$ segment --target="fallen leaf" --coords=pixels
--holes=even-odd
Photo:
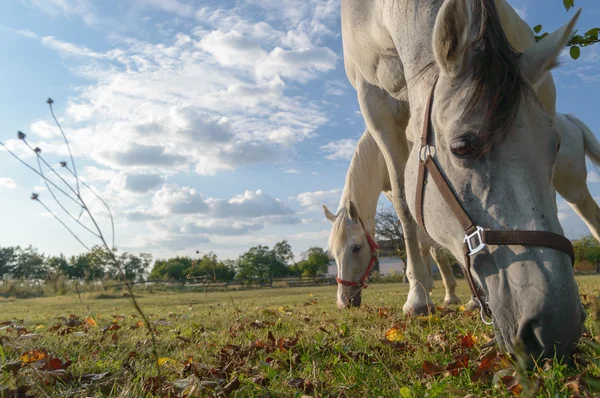
[[[475,344],[477,340],[478,339],[474,336],[470,334],[469,334],[465,336],[459,336],[459,347],[462,348],[469,349],[467,348],[472,348]]]
[[[393,326],[393,327],[386,331],[385,334],[385,338],[390,341],[396,342],[397,341],[403,341],[405,338],[401,331],[397,326]]]
[[[18,361],[14,361],[16,362],[11,362],[6,364],[1,367],[0,368],[0,372],[9,372],[9,371],[16,375],[21,368],[23,363],[24,362]]]
[[[99,381],[109,374],[111,372],[103,372],[105,373],[93,374],[87,374],[82,376],[82,380],[90,382],[95,381]]]
[[[84,321],[87,325],[95,327],[96,325],[97,327],[97,323],[93,318],[89,317],[85,317],[87,318],[84,318]]]
[[[456,360],[446,366],[446,371],[447,371],[453,376],[458,376],[462,369],[463,370],[467,368],[468,368],[469,357],[467,355],[463,355],[456,358],[455,357]]]
[[[378,314],[379,318],[385,318],[389,316],[389,313],[388,308],[384,307],[380,307],[378,310]]]
[[[501,381],[505,388],[516,396],[518,396],[522,393],[523,389],[519,382],[517,378],[513,376],[505,376],[501,378]]]
[[[447,345],[447,341],[445,332],[439,332],[429,335],[427,338],[427,342],[431,345],[433,346],[438,345],[442,347],[446,347]]]
[[[434,375],[442,373],[443,371],[441,367],[429,361],[425,360],[422,365],[424,370],[425,374],[430,375]]]
[[[267,377],[263,376],[257,376],[252,379],[252,382],[258,385],[262,386],[266,386],[269,384],[269,380]]]
[[[39,350],[31,350],[24,353],[20,356],[21,361],[26,364],[41,360],[48,358],[48,354],[46,352]]]
[[[240,388],[241,384],[238,377],[235,377],[234,379],[225,386],[223,388],[223,392],[226,394],[230,394],[234,391]]]
[[[33,374],[38,378],[39,378],[44,385],[52,385],[56,384],[56,382],[60,381],[65,382],[70,381],[72,377],[70,373],[63,369],[59,370],[46,371],[42,370],[34,370]]]
[[[309,394],[313,392],[314,390],[314,385],[308,380],[307,380],[300,378],[294,378],[289,380],[288,379],[288,384],[292,387],[302,390],[305,393]]]
[[[26,334],[21,334],[19,337],[19,339],[31,339],[40,338],[41,336],[40,334],[32,333],[24,333]]]

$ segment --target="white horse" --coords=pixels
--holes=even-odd
[[[346,223],[340,223],[331,232],[329,242],[329,253],[347,252],[343,248],[350,247],[357,242],[367,241],[367,232],[370,236],[375,237],[375,222],[377,203],[382,192],[391,199],[391,187],[388,171],[382,153],[368,130],[366,130],[358,142],[348,170],[338,209],[338,213],[344,209],[354,209],[365,228],[349,230]],[[430,254],[438,265],[446,292],[444,304],[459,304],[460,300],[456,293],[456,280],[449,263],[440,246],[431,241],[423,231],[419,228],[419,240],[420,254],[428,268],[428,277],[424,284],[425,288],[430,292],[433,288],[433,280],[429,263]],[[357,270],[350,279],[357,280],[364,274],[367,268],[368,261],[362,263],[358,262],[355,255],[341,257],[336,259],[338,269],[345,269],[347,276],[349,270]],[[350,290],[350,295],[346,296],[347,290],[343,290],[343,296],[338,298],[338,307],[343,308],[348,305],[355,306],[360,306],[362,289],[358,286]],[[337,217],[323,204],[325,215],[334,225]],[[357,249],[358,242],[352,249],[353,254]]]
[[[581,334],[585,317],[567,250],[537,246],[530,242],[539,242],[540,233],[531,241],[499,245],[478,245],[478,251],[465,251],[466,220],[492,230],[531,230],[553,234],[553,241],[565,242],[558,217],[552,180],[561,137],[553,123],[554,107],[542,106],[534,93],[535,86],[545,79],[571,36],[579,13],[566,25],[519,55],[511,46],[505,33],[518,28],[523,21],[518,18],[500,22],[502,15],[491,0],[342,0],[342,34],[345,67],[350,81],[357,91],[359,104],[366,124],[382,153],[390,176],[392,202],[401,220],[407,244],[407,275],[410,286],[405,312],[427,312],[433,305],[424,284],[427,272],[420,259],[415,219],[422,217],[428,234],[438,243],[447,248],[469,268],[487,295],[496,328],[498,342],[512,351],[516,339],[523,341],[525,352],[534,355],[569,354]],[[435,184],[425,184],[422,197],[417,195],[424,161],[439,168]],[[358,215],[351,208],[339,213],[334,225],[345,222],[348,230],[360,228]],[[369,242],[362,242],[349,253],[332,253],[336,258],[346,255],[369,258]],[[339,279],[348,280],[352,273],[340,268]],[[421,131],[425,132],[426,147],[418,144]],[[338,296],[353,288],[339,284]],[[467,216],[457,218],[458,208]],[[450,207],[449,196],[457,203]]]
[[[587,168],[585,159],[586,154],[594,164],[600,165],[600,144],[590,129],[580,120],[573,115],[556,113],[556,125],[562,136],[561,144],[557,159],[553,182],[556,189],[589,227],[592,234],[600,241],[600,209],[589,191],[587,184]],[[391,197],[389,176],[382,154],[369,131],[365,130],[358,143],[348,170],[337,213],[344,208],[354,208],[365,226],[365,230],[356,230],[357,236],[353,236],[343,229],[348,224],[343,224],[330,235],[329,246],[330,252],[343,252],[339,246],[347,247],[353,244],[367,239],[366,234],[375,235],[375,220],[377,203],[382,192],[389,198]],[[434,261],[439,268],[445,290],[444,304],[457,304],[462,301],[456,294],[456,279],[442,248],[430,239],[422,229],[418,227],[418,241],[421,257],[429,273],[425,286],[430,293],[433,287],[430,258]],[[354,256],[340,258],[339,262],[350,261],[348,265],[338,264],[338,268],[355,269],[360,276],[367,269],[367,263],[360,264],[354,261]],[[349,305],[355,306],[360,305],[362,289],[354,289],[352,296],[338,300],[338,307],[343,308]],[[336,216],[323,204],[326,218],[335,223]],[[470,309],[477,307],[478,303],[471,300],[468,305]]]

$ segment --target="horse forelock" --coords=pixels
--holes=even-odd
[[[472,2],[473,27],[475,36],[470,47],[473,53],[472,70],[467,85],[469,99],[463,112],[463,116],[474,111],[477,105],[483,104],[486,111],[485,119],[480,127],[479,135],[483,140],[477,155],[483,156],[493,149],[495,145],[503,140],[508,132],[511,124],[516,118],[522,98],[529,93],[530,87],[521,72],[519,65],[520,54],[511,45],[504,31],[494,0],[481,0]]]
[[[337,215],[330,233],[328,243],[328,249],[330,256],[334,256],[341,253],[344,247],[346,240],[347,220],[347,212],[344,206]]]

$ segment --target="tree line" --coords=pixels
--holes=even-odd
[[[284,240],[274,245],[271,250],[268,246],[260,245],[251,248],[234,260],[219,259],[214,252],[204,253],[197,252],[198,256],[178,256],[173,258],[153,260],[152,254],[144,253],[137,255],[125,252],[117,256],[126,280],[131,281],[160,280],[184,281],[200,277],[210,281],[226,282],[235,279],[259,279],[266,280],[285,277],[314,277],[327,273],[329,258],[325,250],[319,247],[312,247],[302,254],[300,261],[295,262],[291,246]],[[0,247],[0,281],[11,279],[48,280],[60,274],[68,279],[89,282],[110,279],[119,279],[119,272],[110,255],[105,248],[96,245],[88,252],[68,257],[63,255],[55,256],[47,256],[31,246],[23,247]]]
[[[272,249],[264,245],[259,245],[251,248],[234,260],[221,260],[212,252],[206,254],[197,252],[202,255],[195,259],[188,256],[181,256],[165,260],[157,260],[149,276],[149,280],[170,280],[183,281],[187,279],[201,277],[206,280],[211,281],[225,282],[235,279],[247,280],[252,279],[269,280],[274,278],[297,277],[316,277],[327,273],[329,258],[325,250],[319,247],[312,247],[302,254],[300,261],[294,263],[294,257],[292,249],[286,239],[275,244]]]
[[[0,280],[15,279],[45,280],[60,274],[70,279],[88,282],[104,279],[118,279],[119,273],[117,268],[106,250],[99,246],[95,246],[88,252],[68,257],[63,255],[55,256],[48,256],[31,246],[24,248],[18,246],[14,247],[0,247]],[[151,254],[141,252],[138,256],[126,252],[117,256],[127,280],[134,281],[139,280],[145,277],[153,259]]]

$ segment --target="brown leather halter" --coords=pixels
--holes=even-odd
[[[367,231],[363,223],[360,219],[360,223],[366,235],[367,240],[371,251],[371,256],[370,261],[366,270],[359,281],[360,282],[349,281],[343,280],[336,276],[336,280],[338,284],[351,287],[357,286],[364,289],[368,287],[368,285],[366,282],[371,271],[374,265],[377,260],[377,251],[379,248],[379,246],[370,235]]]
[[[573,247],[571,241],[561,235],[550,232],[540,231],[491,231],[474,224],[464,210],[447,180],[442,174],[432,155],[432,148],[429,144],[431,111],[435,87],[437,82],[436,78],[430,94],[425,112],[420,148],[418,154],[419,163],[416,196],[416,216],[418,224],[425,230],[425,226],[423,218],[423,195],[427,176],[424,171],[427,169],[440,193],[465,232],[464,245],[464,265],[465,275],[474,296],[479,300],[483,315],[492,316],[488,303],[482,299],[480,290],[476,286],[471,270],[471,256],[475,255],[489,245],[507,245],[540,246],[562,251],[569,256],[573,265],[575,259]]]

